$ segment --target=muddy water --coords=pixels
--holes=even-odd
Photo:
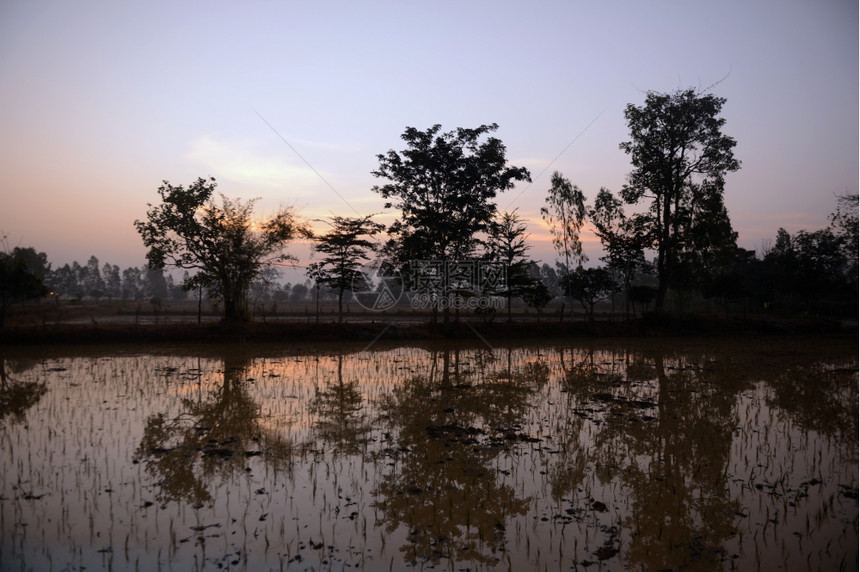
[[[636,342],[559,341],[490,349],[486,346],[357,347],[146,349],[77,352],[22,350],[0,356],[0,570],[251,570],[550,569],[858,569],[858,370],[856,340],[775,340]]]

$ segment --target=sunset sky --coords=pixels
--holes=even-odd
[[[618,145],[629,138],[623,115],[625,104],[644,102],[645,92],[697,87],[727,98],[725,133],[735,138],[742,170],[727,177],[726,203],[741,246],[756,250],[782,226],[791,231],[825,227],[837,194],[858,192],[858,2],[853,0],[683,2],[679,1],[295,2],[120,2],[4,0],[0,1],[0,230],[10,246],[31,246],[46,253],[55,267],[94,256],[122,267],[143,264],[145,251],[132,223],[143,216],[163,179],[186,185],[201,176],[214,176],[224,195],[257,198],[261,215],[290,204],[307,218],[382,212],[382,199],[371,191],[379,152],[404,149],[400,136],[406,126],[425,129],[439,122],[445,130],[497,122],[511,164],[530,168],[534,180],[498,197],[500,210],[515,209],[528,219],[534,257],[548,263],[555,259],[539,215],[554,169],[581,187],[591,201],[602,185],[617,192],[631,166]],[[585,248],[595,262],[600,255],[599,243]]]

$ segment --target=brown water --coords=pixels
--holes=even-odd
[[[676,569],[857,570],[858,564],[858,369],[856,340],[772,341],[550,342],[491,349],[486,346],[361,347],[147,349],[118,351],[7,350],[0,358],[0,570],[343,570],[438,569],[463,570]]]

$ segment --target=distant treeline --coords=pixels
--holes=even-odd
[[[670,292],[670,300],[678,311],[692,311],[707,306],[737,313],[795,315],[856,316],[858,311],[857,195],[839,196],[838,207],[830,217],[830,225],[815,231],[802,230],[791,234],[781,227],[773,240],[764,242],[759,252],[737,248],[706,272],[701,268],[692,268],[686,281],[676,282]],[[63,301],[143,301],[158,304],[198,297],[196,292],[188,292],[181,287],[187,276],[177,281],[172,274],[145,266],[121,268],[117,265],[100,262],[96,256],[90,256],[86,264],[74,262],[53,269],[47,255],[32,248],[16,247],[7,257],[24,260],[29,273],[43,281],[47,295]],[[318,285],[309,280],[293,284],[282,281],[276,268],[266,268],[252,284],[249,297],[252,306],[274,303],[303,303],[316,301]],[[552,299],[582,302],[583,293],[565,292],[563,279],[553,266],[529,261],[527,273],[546,288]],[[647,310],[654,294],[656,281],[653,262],[649,262],[634,276],[628,296],[633,312]],[[610,295],[598,300],[607,303],[613,296],[620,309],[626,305],[622,277],[609,266],[591,267],[605,270],[611,279]],[[321,285],[319,300],[330,302],[337,297],[337,291]],[[201,293],[204,300],[209,298],[204,288]]]
[[[151,269],[146,266],[121,268],[108,262],[102,264],[96,256],[90,256],[86,264],[82,265],[76,261],[54,269],[44,253],[37,253],[33,248],[19,249],[36,263],[30,266],[36,275],[41,277],[51,296],[66,301],[74,300],[89,301],[140,301],[155,302],[180,301],[197,297],[197,292],[189,292],[181,288],[186,276],[177,281],[172,274],[161,269]],[[252,284],[251,299],[260,302],[306,302],[315,292],[316,286],[309,281],[302,283],[281,282],[279,274],[275,269],[270,268]],[[325,299],[331,298],[335,293],[324,287],[319,295]],[[202,293],[203,299],[208,299],[208,292],[203,288]]]

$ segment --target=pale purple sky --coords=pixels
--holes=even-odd
[[[825,227],[837,194],[858,191],[858,4],[856,0],[776,1],[454,2],[75,2],[2,0],[0,12],[0,227],[10,246],[32,246],[47,253],[55,267],[91,256],[122,266],[143,264],[145,251],[131,223],[144,215],[163,179],[186,185],[200,176],[215,176],[222,192],[231,197],[259,198],[258,212],[271,212],[282,204],[293,205],[307,218],[382,211],[382,200],[371,191],[378,153],[404,148],[399,137],[407,125],[423,129],[440,122],[446,130],[495,122],[512,164],[530,168],[534,181],[499,196],[498,205],[528,217],[534,257],[548,263],[555,259],[539,215],[552,171],[559,170],[593,199],[601,185],[617,192],[631,166],[617,144],[629,138],[623,115],[625,104],[644,102],[645,92],[714,85],[712,92],[725,98],[726,133],[735,138],[742,169],[727,178],[726,203],[742,247],[757,249],[782,226],[791,231]],[[593,261],[600,256],[599,244],[586,245]],[[313,170],[265,123],[271,123]]]

